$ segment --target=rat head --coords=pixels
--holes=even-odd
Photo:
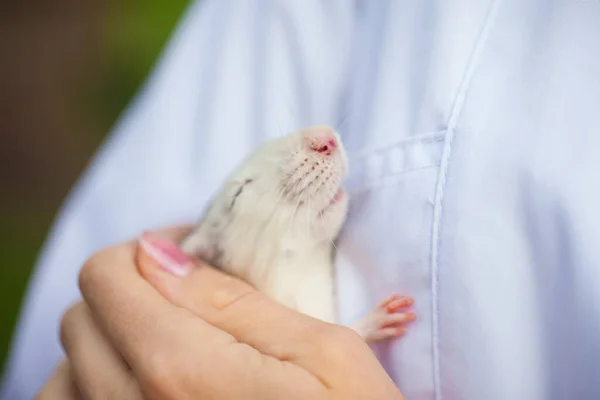
[[[271,273],[279,267],[288,268],[295,266],[320,268],[331,257],[333,244],[345,219],[348,198],[341,186],[347,167],[347,158],[339,137],[332,128],[325,126],[313,126],[267,142],[250,155],[230,177],[209,206],[197,227],[181,242],[181,248],[185,253],[196,256],[263,289],[270,285],[271,290],[275,290],[277,279]]]
[[[226,212],[233,223],[238,223],[242,226],[252,226],[257,228],[256,233],[262,232],[276,234],[276,239],[305,240],[309,246],[313,243],[330,242],[336,237],[345,218],[348,199],[341,185],[347,169],[347,161],[346,154],[339,136],[330,126],[315,126],[291,133],[283,137],[267,142],[252,154],[233,175],[223,193],[223,203],[227,205]]]
[[[266,264],[283,254],[290,255],[311,252],[316,246],[330,246],[338,234],[345,217],[348,200],[341,184],[347,170],[347,158],[339,137],[331,127],[315,126],[267,142],[250,155],[231,176],[213,201],[196,229],[182,242],[182,251],[194,254],[217,266],[233,268],[240,268],[246,263]]]
[[[211,204],[197,227],[181,244],[183,251],[200,257],[216,266],[240,273],[258,270],[249,266],[258,265],[264,267],[283,257],[289,260],[301,254],[310,254],[318,248],[330,249],[345,219],[348,197],[340,185],[347,171],[347,158],[339,137],[332,128],[325,126],[314,126],[267,142],[249,156],[231,176]]]

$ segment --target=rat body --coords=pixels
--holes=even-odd
[[[263,144],[238,167],[219,191],[196,227],[180,245],[183,251],[246,281],[265,294],[295,310],[330,323],[337,323],[334,281],[334,242],[347,215],[348,196],[341,185],[348,169],[348,160],[339,136],[331,127],[315,126],[291,133]],[[394,296],[382,303],[354,328],[369,342],[375,341],[403,333],[404,329],[395,325],[410,317],[396,311],[411,304],[410,299]]]

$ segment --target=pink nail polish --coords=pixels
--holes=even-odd
[[[145,252],[149,255],[166,271],[176,276],[183,277],[189,274],[194,267],[192,260],[187,256],[173,243],[167,240],[153,237],[149,233],[144,233],[138,240],[140,245]]]

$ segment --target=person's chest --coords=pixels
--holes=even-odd
[[[600,3],[588,2],[501,1],[497,2],[453,2],[452,7],[439,4],[408,7],[396,3],[374,6],[364,21],[365,33],[359,36],[347,105],[348,121],[342,133],[350,154],[351,174],[347,184],[351,197],[350,213],[338,246],[337,274],[342,322],[351,323],[385,296],[398,292],[413,296],[418,317],[405,338],[378,350],[384,365],[409,398],[477,398],[495,399],[514,398],[542,399],[577,386],[580,394],[589,394],[589,382],[583,378],[567,377],[564,384],[551,384],[562,370],[548,367],[548,360],[560,359],[565,350],[547,348],[575,336],[551,336],[547,331],[557,327],[549,315],[560,303],[552,299],[550,287],[573,296],[557,272],[567,262],[571,269],[587,271],[588,264],[579,259],[594,256],[594,250],[579,247],[572,261],[554,247],[567,245],[557,237],[559,230],[599,238],[591,206],[600,196],[600,189],[590,181],[591,170],[600,168],[600,158],[593,155],[600,146],[600,125],[594,115],[600,104],[600,24]],[[570,282],[584,289],[599,280],[596,273],[588,283]],[[582,320],[573,320],[574,332],[587,330]],[[577,365],[590,364],[584,355],[572,360]],[[582,302],[577,296],[570,301],[573,308]],[[598,296],[587,297],[598,305]]]

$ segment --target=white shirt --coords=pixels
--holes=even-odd
[[[30,286],[3,387],[3,400],[31,399],[62,356],[57,333],[61,314],[79,295],[76,283],[78,270],[90,254],[106,245],[133,237],[142,230],[195,219],[228,173],[262,141],[311,124],[331,124],[339,129],[350,155],[351,175],[346,186],[351,196],[350,216],[340,239],[337,269],[340,288],[342,322],[350,324],[386,296],[398,292],[413,296],[418,317],[404,338],[378,351],[380,359],[409,400],[600,399],[600,211],[600,57],[600,0],[428,0],[404,2],[394,0],[204,1],[191,6],[146,87],[128,110],[68,200],[51,233]]]

